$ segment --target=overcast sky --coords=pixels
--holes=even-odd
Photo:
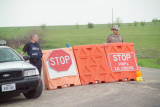
[[[36,26],[44,24],[49,25],[75,25],[76,23],[81,24],[86,24],[89,22],[91,22],[95,24],[100,24],[111,23],[112,21],[112,7],[114,11],[114,20],[118,17],[120,17],[124,23],[138,21],[144,21],[148,22],[152,20],[153,18],[157,18],[160,19],[160,0],[0,0],[0,27],[7,26]]]

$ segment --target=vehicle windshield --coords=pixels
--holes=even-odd
[[[16,52],[9,48],[0,48],[0,63],[5,62],[18,61],[22,61],[22,59]]]

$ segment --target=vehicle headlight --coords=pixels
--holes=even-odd
[[[38,69],[34,69],[36,70],[28,70],[24,71],[24,76],[30,76],[39,75],[39,73]]]

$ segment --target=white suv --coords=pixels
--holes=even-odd
[[[22,93],[23,93],[25,97],[29,99],[36,98],[40,96],[42,92],[43,86],[41,78],[39,75],[38,69],[29,63],[25,62],[25,60],[16,52],[11,48],[6,46],[0,46],[0,98],[9,97],[19,96],[21,92]]]

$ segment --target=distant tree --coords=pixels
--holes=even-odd
[[[114,24],[118,25],[120,28],[122,21],[120,17],[119,17],[117,17]]]
[[[136,20],[133,24],[135,25],[133,26],[137,26],[138,24],[138,22]]]
[[[79,24],[77,22],[76,27],[76,29],[79,29]]]
[[[94,27],[93,23],[88,22],[90,23],[88,23],[88,28],[94,28]]]
[[[145,26],[145,21],[141,21],[140,24],[143,26]]]
[[[41,27],[41,29],[45,30],[46,29],[46,25],[44,24],[43,24],[39,27]]]
[[[19,49],[21,44],[23,44],[23,45],[27,43],[29,40],[30,42],[30,38],[31,34],[35,34],[34,33],[38,34],[39,38],[39,42],[41,45],[42,47],[45,42],[44,38],[45,34],[44,30],[40,30],[36,28],[34,28],[30,29],[27,33],[24,34],[26,35],[15,35],[15,34],[11,37],[10,38],[6,37],[5,33],[4,35],[0,35],[0,40],[6,40],[7,46],[14,48]],[[15,39],[14,36],[17,36]]]
[[[130,23],[128,23],[128,26],[132,26],[132,24]]]
[[[152,18],[152,23],[157,24],[159,22],[157,18],[153,19]]]

